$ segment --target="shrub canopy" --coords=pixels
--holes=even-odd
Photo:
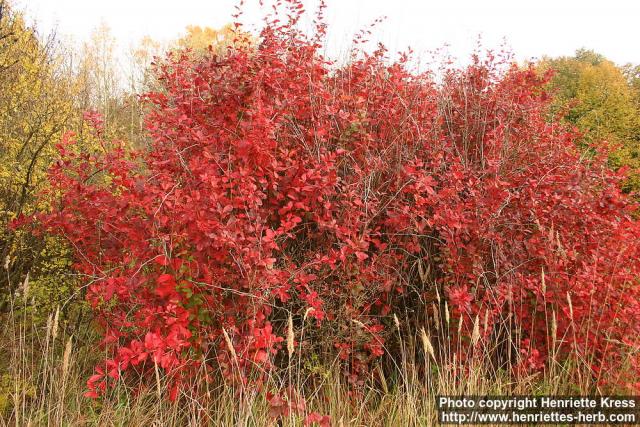
[[[302,351],[331,351],[341,358],[352,382],[358,382],[376,360],[394,349],[393,317],[413,313],[414,326],[434,330],[436,318],[419,314],[434,305],[442,318],[449,312],[453,326],[443,331],[450,340],[469,340],[479,319],[480,341],[496,340],[506,332],[518,354],[518,370],[541,370],[549,350],[549,318],[556,317],[557,358],[576,351],[592,364],[594,378],[609,368],[639,367],[628,349],[637,349],[640,332],[638,223],[629,216],[634,207],[618,189],[619,176],[607,168],[602,156],[586,161],[575,147],[576,133],[563,125],[545,121],[550,100],[544,89],[549,77],[492,57],[474,57],[469,67],[447,70],[439,84],[428,74],[410,73],[406,56],[392,63],[383,49],[360,55],[341,67],[321,55],[322,24],[313,37],[295,29],[301,13],[295,6],[289,22],[269,21],[256,46],[230,48],[223,56],[172,55],[155,70],[161,89],[144,97],[151,106],[145,126],[153,140],[152,149],[128,154],[117,147],[102,155],[77,153],[71,135],[60,146],[61,159],[50,171],[54,209],[40,218],[46,230],[65,236],[76,250],[75,268],[86,277],[88,296],[111,356],[89,381],[90,396],[97,396],[124,372],[153,375],[155,366],[175,381],[174,393],[194,373],[204,367],[235,381],[259,385],[263,373],[286,360],[285,336],[290,312],[296,327],[307,321]],[[623,385],[629,381],[609,374],[607,380]]]

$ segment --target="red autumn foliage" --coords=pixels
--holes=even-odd
[[[317,425],[321,427],[331,427],[331,420],[329,416],[323,416],[315,412],[313,412],[306,416],[304,422],[304,426],[310,426]]]
[[[640,335],[640,266],[639,225],[630,215],[635,206],[618,190],[619,176],[608,170],[601,155],[585,160],[576,147],[576,133],[547,119],[547,76],[492,58],[475,58],[468,68],[447,70],[438,84],[431,75],[410,73],[405,56],[393,63],[382,49],[358,56],[342,67],[321,56],[322,24],[312,39],[297,30],[298,2],[292,2],[291,22],[270,21],[256,48],[241,47],[203,58],[174,54],[155,69],[162,90],[144,95],[150,106],[145,125],[153,142],[150,149],[130,154],[117,147],[103,155],[75,153],[71,138],[60,146],[61,160],[50,171],[55,207],[40,219],[46,230],[65,236],[76,250],[76,270],[86,276],[87,295],[112,356],[89,380],[90,395],[96,396],[125,371],[152,375],[156,366],[178,386],[203,367],[218,369],[234,381],[260,383],[260,373],[277,366],[290,310],[297,325],[308,319],[306,351],[329,348],[339,355],[354,382],[393,345],[393,313],[413,309],[422,313],[439,295],[462,321],[462,337],[470,337],[475,317],[488,320],[481,330],[482,340],[492,340],[506,317],[521,330],[518,343],[524,369],[540,369],[548,349],[548,318],[556,312],[560,358],[574,350],[592,362],[594,376],[629,362],[637,372],[639,360],[626,358],[629,349],[637,349]],[[451,328],[450,339],[459,339],[457,328]],[[328,423],[314,415],[308,422]]]

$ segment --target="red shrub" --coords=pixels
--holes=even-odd
[[[476,316],[488,321],[481,331],[486,340],[496,336],[493,329],[508,316],[522,331],[520,345],[529,368],[538,369],[548,347],[547,320],[555,310],[562,355],[571,350],[593,356],[593,371],[621,366],[628,345],[637,348],[640,333],[638,224],[630,216],[631,205],[617,188],[618,179],[599,158],[585,161],[575,148],[575,134],[556,123],[545,122],[548,100],[543,88],[546,81],[532,70],[476,58],[470,67],[446,71],[442,84],[407,71],[405,59],[390,63],[381,49],[339,68],[322,57],[317,39],[309,39],[295,30],[295,24],[270,24],[256,49],[231,49],[227,55],[196,60],[189,55],[171,57],[155,69],[163,90],[145,95],[152,108],[145,121],[153,143],[150,150],[131,155],[117,149],[103,156],[78,154],[61,144],[62,159],[51,171],[53,194],[61,195],[52,213],[41,219],[48,230],[65,235],[77,250],[77,270],[87,277],[89,300],[104,331],[104,343],[114,355],[88,382],[93,396],[124,371],[153,372],[155,363],[178,384],[206,363],[238,381],[260,381],[260,373],[277,363],[290,309],[297,323],[314,318],[306,346],[332,347],[345,362],[354,381],[391,342],[388,316],[402,309],[420,309],[441,295],[463,320],[462,333],[469,336]]]

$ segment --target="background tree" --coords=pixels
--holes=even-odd
[[[622,69],[624,74],[631,89],[632,95],[632,99],[634,103],[637,110],[640,111],[640,65],[626,64]],[[636,130],[635,137],[636,135],[636,139],[640,139],[640,125]]]
[[[94,111],[100,114],[103,120],[103,131],[107,135],[117,138],[130,137],[132,133],[130,128],[137,125],[136,121],[132,121],[128,110],[130,98],[126,92],[126,82],[121,78],[123,74],[117,51],[118,47],[110,28],[106,23],[101,23],[93,32],[89,40],[83,44],[80,52],[77,73],[78,84],[81,89],[80,95],[77,100],[77,106],[80,111]]]
[[[544,58],[539,65],[544,70],[551,68],[555,70],[555,74],[550,84],[556,96],[553,111],[566,113],[565,120],[575,125],[584,133],[583,142],[589,144],[599,141],[609,141],[618,147],[610,155],[610,163],[614,167],[630,166],[630,179],[623,185],[627,191],[640,189],[640,112],[637,93],[639,85],[628,78],[623,70],[602,55],[590,50],[578,50],[574,57]]]
[[[64,131],[68,129],[76,112],[72,100],[74,85],[68,74],[69,70],[62,51],[52,35],[42,42],[33,29],[26,24],[23,15],[15,11],[7,1],[0,0],[0,256],[14,278],[11,283],[21,283],[28,270],[32,271],[32,291],[38,290],[36,276],[42,276],[64,288],[64,281],[58,275],[67,265],[64,248],[51,239],[35,239],[25,233],[13,232],[7,228],[9,222],[21,215],[29,215],[43,207],[35,205],[32,195],[46,183],[45,172]],[[0,282],[0,308],[6,308],[7,296],[15,291],[7,286],[7,278],[4,274]],[[56,301],[51,294],[41,300]],[[57,260],[52,264],[46,260]]]
[[[215,54],[222,54],[227,49],[232,46],[247,45],[253,44],[253,40],[249,33],[238,31],[232,24],[228,24],[218,29],[214,29],[209,27],[191,26],[187,26],[185,35],[176,40],[175,44],[178,49],[190,49],[195,53],[199,55],[206,54],[210,46]]]

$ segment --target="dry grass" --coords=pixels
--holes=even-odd
[[[306,401],[307,410],[276,421],[269,414],[269,406],[263,394],[250,389],[234,390],[222,381],[196,396],[184,392],[176,402],[169,402],[167,387],[161,375],[157,375],[155,383],[142,386],[138,393],[130,384],[121,383],[104,398],[97,401],[83,397],[85,380],[100,356],[91,345],[80,345],[60,327],[61,317],[59,310],[49,315],[46,324],[36,328],[26,314],[12,313],[4,322],[2,342],[10,344],[2,350],[7,362],[1,366],[4,380],[0,404],[3,410],[0,425],[37,426],[41,425],[204,426],[243,426],[302,425],[304,413],[315,412],[331,417],[333,426],[361,426],[433,425],[436,419],[435,396],[439,394],[498,395],[521,394],[586,394],[594,390],[583,365],[577,360],[570,360],[561,364],[551,359],[547,372],[516,379],[507,374],[508,369],[496,369],[489,358],[492,348],[480,338],[481,319],[475,319],[472,343],[453,345],[441,342],[441,334],[432,336],[423,328],[416,335],[406,329],[396,316],[394,322],[401,341],[402,354],[397,357],[395,369],[378,368],[360,389],[361,394],[354,396],[351,387],[345,383],[337,362],[326,362],[310,368],[294,344],[305,331],[294,331],[292,322],[288,324],[287,343],[289,366],[281,372],[275,372],[270,375],[267,386],[268,390],[284,390],[289,383]],[[442,331],[458,325],[449,325],[446,317],[438,329]],[[467,354],[464,361],[459,361],[456,354]]]
[[[495,361],[498,346],[511,352],[513,339],[520,332],[512,326],[509,315],[500,325],[493,325],[493,338],[487,340],[487,316],[474,318],[470,340],[455,342],[450,341],[452,329],[461,327],[461,323],[454,324],[445,301],[442,312],[434,305],[430,306],[430,328],[414,330],[413,321],[392,316],[400,352],[389,359],[389,366],[377,366],[357,389],[346,383],[338,361],[302,354],[306,328],[311,327],[305,314],[301,327],[296,331],[291,315],[287,317],[286,342],[288,366],[269,374],[265,389],[295,396],[288,405],[304,400],[306,408],[277,419],[270,416],[265,394],[252,388],[231,387],[221,378],[209,382],[202,376],[193,380],[200,385],[198,394],[183,391],[175,402],[169,402],[167,383],[157,368],[152,383],[135,384],[122,380],[101,399],[95,400],[84,397],[85,383],[97,362],[105,356],[96,350],[90,328],[86,328],[90,336],[70,337],[63,313],[58,309],[49,314],[45,321],[17,308],[28,294],[28,276],[12,300],[9,313],[1,318],[4,326],[0,333],[0,399],[0,426],[72,426],[95,425],[140,426],[245,426],[302,425],[305,415],[312,412],[330,416],[334,426],[392,426],[434,425],[437,419],[435,400],[436,395],[574,395],[599,393],[591,374],[588,361],[578,355],[571,355],[560,363],[556,357],[566,331],[558,332],[555,312],[547,314],[549,357],[545,371],[528,376],[513,377],[512,364],[518,362],[516,355],[507,354],[507,363]],[[505,342],[495,339],[504,330]],[[224,339],[230,344],[228,334],[223,330]],[[229,347],[234,358],[233,345]]]

